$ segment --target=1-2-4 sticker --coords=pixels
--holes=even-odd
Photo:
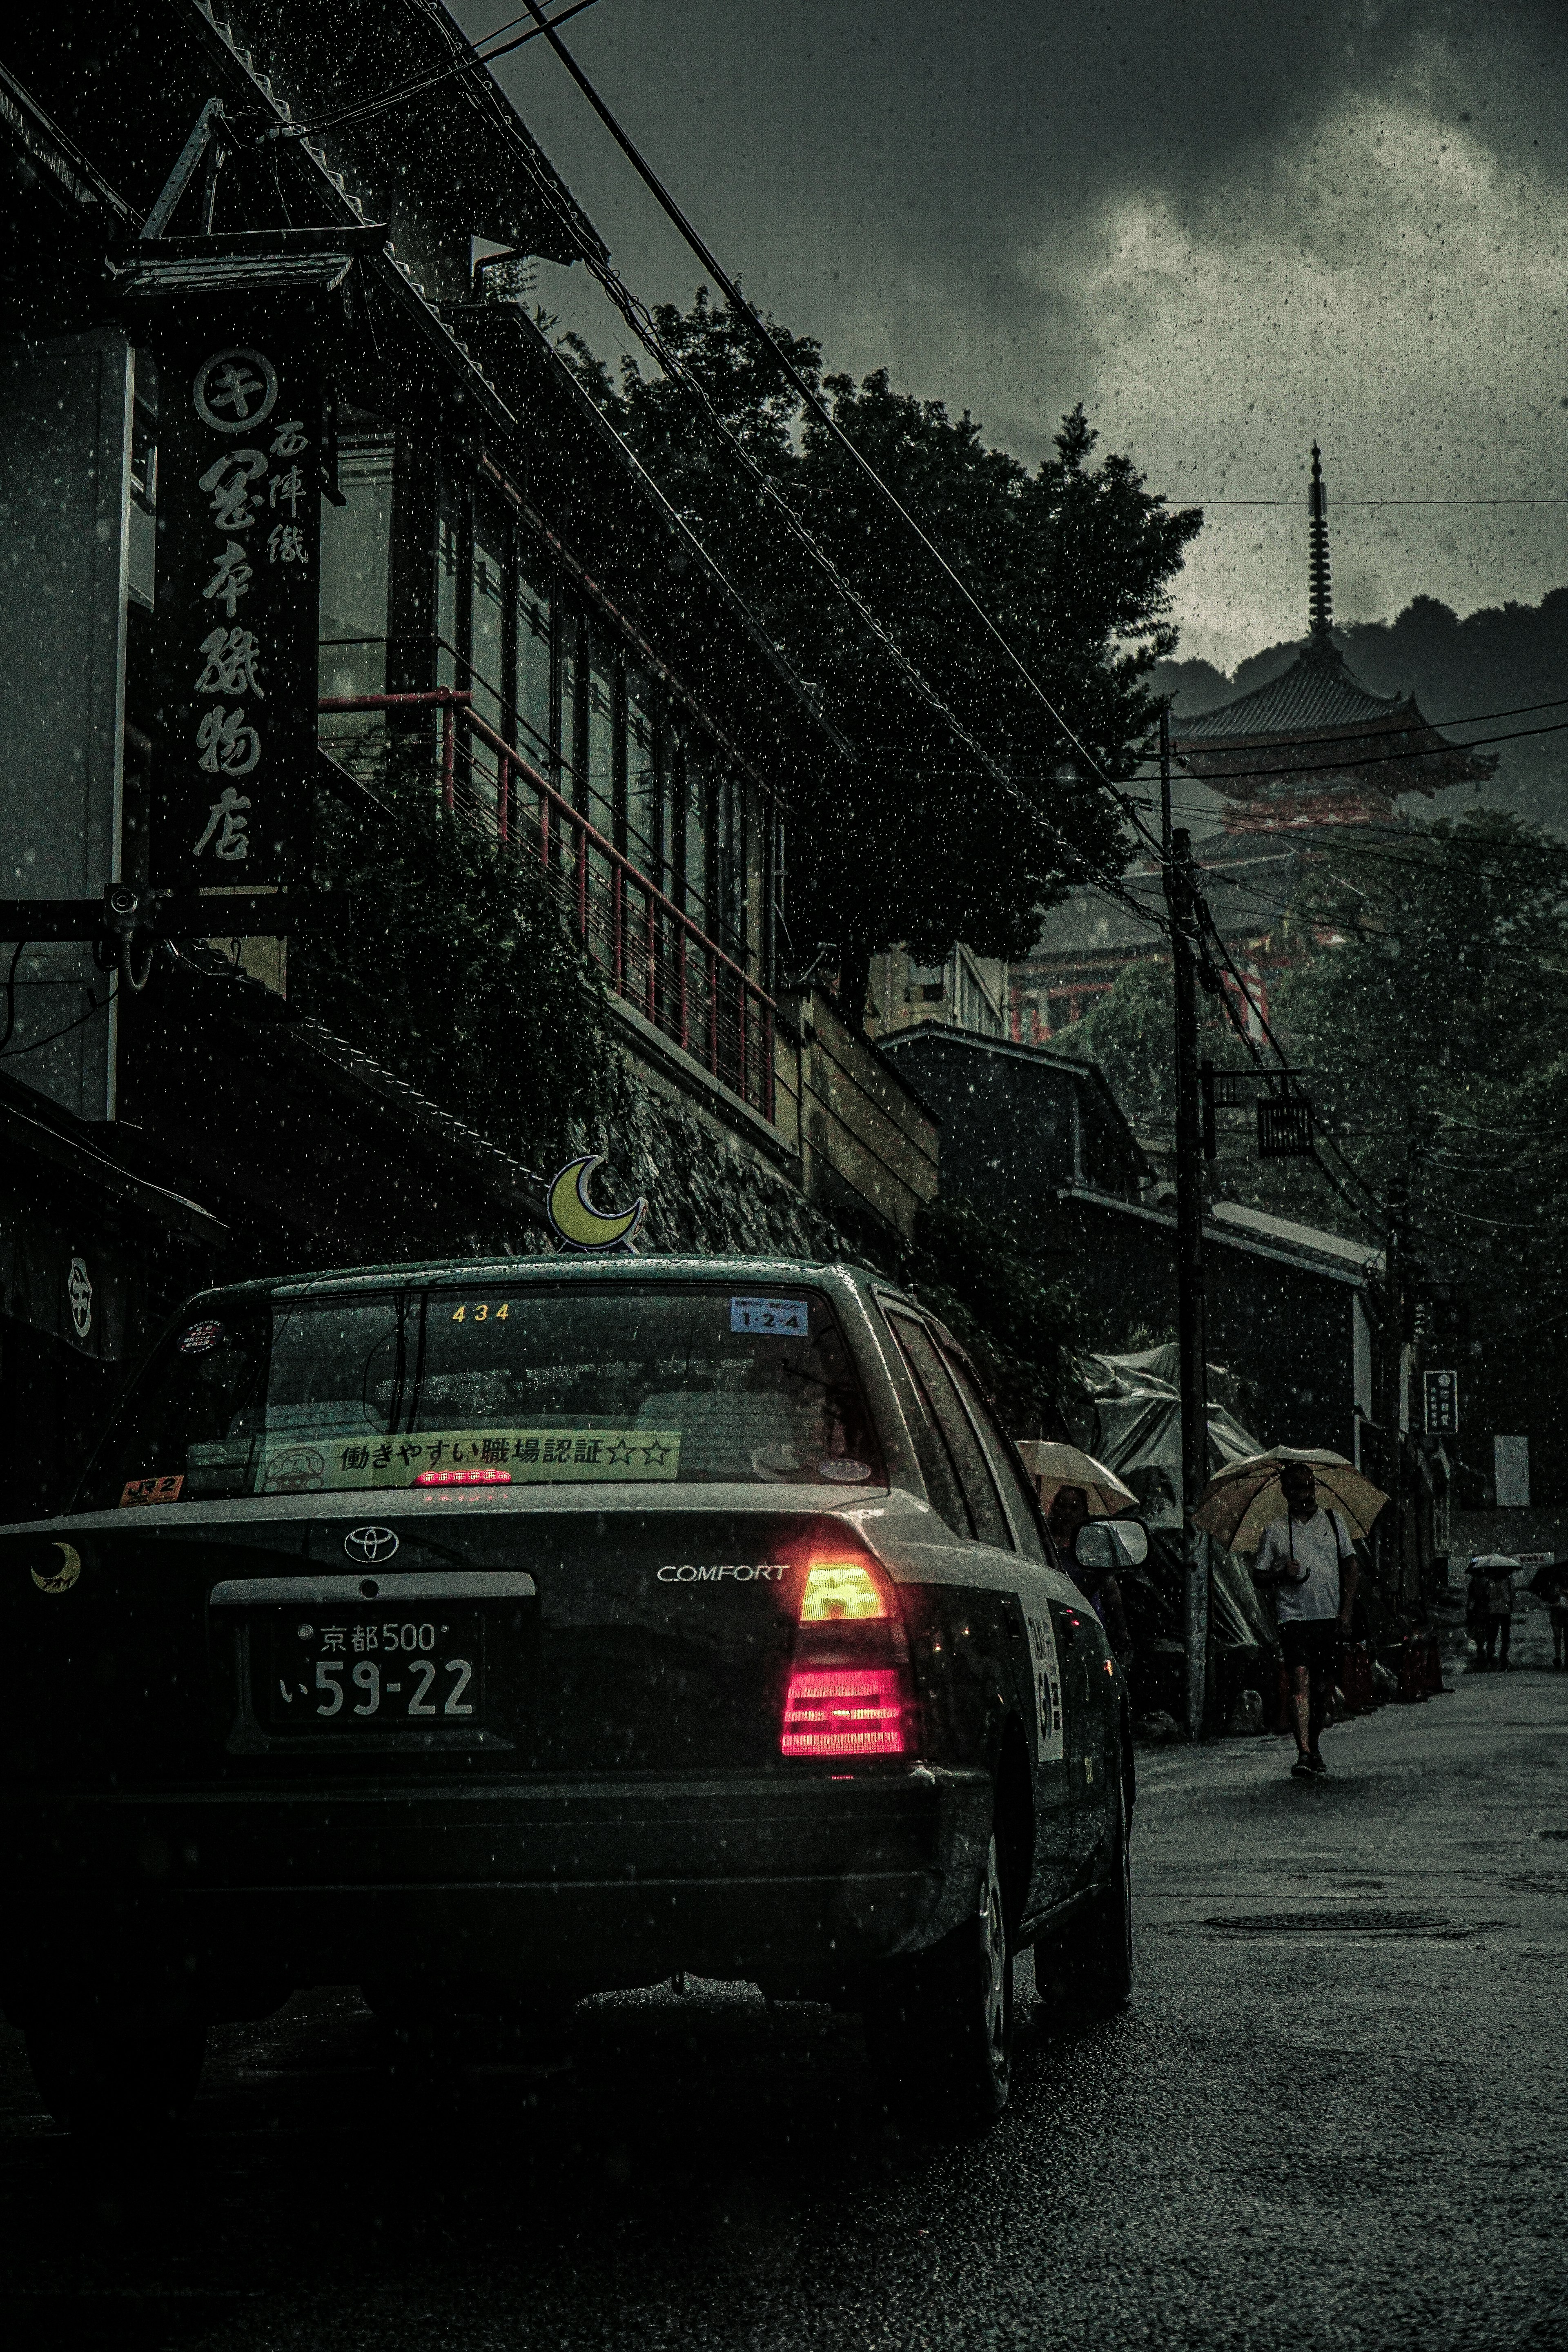
[[[733,1297],[730,1299],[731,1331],[778,1337],[809,1338],[809,1307],[805,1299]]]

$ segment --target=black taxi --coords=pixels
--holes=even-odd
[[[1030,1484],[959,1347],[925,1308],[866,1270],[836,1264],[631,1257],[440,1263],[315,1274],[204,1293],[172,1322],[93,1453],[68,1515],[0,1531],[0,1613],[10,1696],[0,1717],[0,1994],[53,2112],[79,2128],[174,2115],[194,2093],[211,2022],[262,2017],[300,1987],[361,1984],[374,2007],[563,2007],[590,1993],[691,1973],[858,2008],[891,2096],[956,2130],[984,2127],[1008,2097],[1014,1955],[1042,1946],[1041,1979],[1110,2009],[1131,1986],[1129,1840],[1134,1783],[1126,1691],[1098,1619],[1053,1554]],[[1083,1560],[1108,1537],[1091,1523],[1078,1538]],[[1147,1540],[1122,1522],[1119,1558]]]

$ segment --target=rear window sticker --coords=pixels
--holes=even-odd
[[[127,1480],[124,1484],[120,1499],[120,1507],[157,1506],[174,1503],[180,1497],[184,1483],[184,1473]]]
[[[72,1588],[80,1575],[81,1564],[79,1554],[72,1545],[59,1540],[50,1547],[50,1550],[58,1556],[58,1565],[42,1570],[35,1568],[31,1570],[32,1580],[40,1591],[48,1594],[59,1594]]]
[[[805,1299],[731,1297],[731,1331],[777,1337],[809,1339],[809,1304]]]
[[[223,1339],[225,1327],[219,1320],[206,1320],[194,1323],[182,1334],[177,1344],[179,1352],[185,1355],[198,1355],[208,1351]]]
[[[862,1483],[871,1476],[870,1465],[847,1457],[823,1457],[818,1464],[818,1474],[825,1480],[837,1483]]]
[[[316,1445],[275,1445],[267,1453],[258,1490],[265,1494],[411,1486],[426,1472],[490,1469],[498,1474],[496,1483],[601,1483],[677,1479],[683,1439],[679,1429],[638,1427],[621,1430],[465,1429],[421,1433],[418,1436],[339,1440]]]
[[[1020,1595],[1036,1685],[1036,1705],[1039,1761],[1062,1761],[1064,1752],[1061,1677],[1054,1628],[1047,1601],[1027,1591]]]

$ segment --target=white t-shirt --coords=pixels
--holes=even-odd
[[[1275,1590],[1278,1622],[1329,1620],[1337,1617],[1341,1604],[1341,1561],[1354,1556],[1352,1540],[1341,1515],[1320,1507],[1309,1521],[1282,1517],[1267,1527],[1254,1560],[1254,1573],[1286,1571]],[[1304,1567],[1309,1571],[1304,1581],[1292,1580]]]

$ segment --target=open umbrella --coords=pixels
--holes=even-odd
[[[1137,1496],[1110,1468],[1076,1446],[1064,1442],[1038,1440],[1019,1440],[1017,1450],[1037,1486],[1043,1509],[1048,1513],[1058,1491],[1064,1486],[1079,1486],[1085,1491],[1090,1517],[1110,1517],[1137,1507]]]
[[[1282,1469],[1291,1463],[1306,1464],[1313,1472],[1321,1503],[1340,1512],[1352,1538],[1364,1538],[1388,1497],[1342,1456],[1330,1451],[1283,1446],[1226,1465],[1210,1479],[1194,1514],[1194,1524],[1233,1551],[1255,1551],[1268,1525],[1286,1515],[1287,1507],[1279,1481]]]

